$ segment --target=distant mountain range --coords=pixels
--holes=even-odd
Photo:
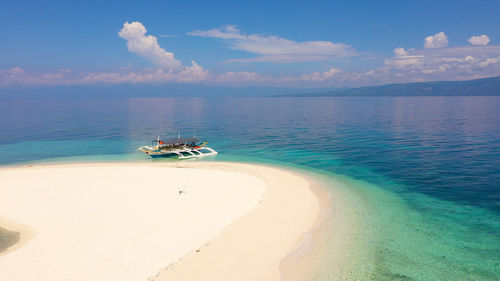
[[[500,96],[500,76],[487,78],[463,81],[448,81],[426,82],[395,84],[390,84],[378,86],[370,86],[355,88],[342,88],[322,93],[315,93],[295,95],[286,95],[289,96],[316,97],[329,96],[361,96],[365,97],[374,96]]]
[[[355,88],[313,88],[309,89],[286,87],[265,87],[261,86],[243,87],[208,86],[201,84],[167,83],[154,84],[86,85],[52,86],[42,87],[27,87],[0,89],[0,100],[14,98],[85,98],[104,97],[108,98],[117,97],[123,98],[140,97],[204,97],[208,98],[225,97],[317,97],[340,96],[500,96],[500,76],[488,78],[464,81],[424,82],[416,83],[390,84],[379,86],[370,86]]]

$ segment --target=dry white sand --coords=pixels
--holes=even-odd
[[[106,164],[71,164],[4,168],[0,169],[0,226],[12,226],[14,221],[21,232],[21,244],[0,256],[0,279],[9,281],[28,280],[50,281],[55,280],[145,280],[149,279],[168,280],[280,280],[279,262],[295,248],[316,222],[319,212],[318,199],[310,189],[306,179],[284,170],[262,166],[233,163],[183,162],[173,164],[154,163]]]

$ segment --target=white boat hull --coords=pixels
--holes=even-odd
[[[182,159],[182,160],[186,159],[199,158],[207,156],[215,156],[218,152],[208,147],[204,147],[197,149],[193,148],[189,148],[172,150],[156,150],[150,146],[144,146],[136,150],[145,152],[148,155],[153,158],[167,158]]]

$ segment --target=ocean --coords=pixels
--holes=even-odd
[[[15,165],[35,162],[122,161],[154,161],[134,149],[149,143],[159,135],[163,138],[181,136],[189,137],[195,134],[209,141],[209,145],[220,154],[207,160],[258,162],[292,167],[314,172],[333,181],[339,181],[369,211],[361,212],[358,254],[359,266],[346,275],[353,279],[378,280],[498,280],[500,273],[500,97],[373,97],[297,98],[291,97],[269,98],[98,98],[86,99],[82,97],[25,99],[21,98],[0,99],[0,165]],[[326,262],[310,280],[329,280],[329,267],[333,265]]]

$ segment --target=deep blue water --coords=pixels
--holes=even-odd
[[[376,259],[373,279],[457,280],[494,280],[500,273],[500,97],[399,97],[347,98],[153,98],[0,100],[0,165],[43,160],[50,158],[73,157],[77,159],[148,160],[145,156],[135,150],[139,145],[147,144],[158,135],[174,137],[179,129],[183,136],[191,136],[194,130],[209,141],[209,145],[220,152],[217,158],[223,160],[274,161],[318,169],[345,178],[374,205],[374,218],[366,219],[377,226],[377,238],[372,238]]]

